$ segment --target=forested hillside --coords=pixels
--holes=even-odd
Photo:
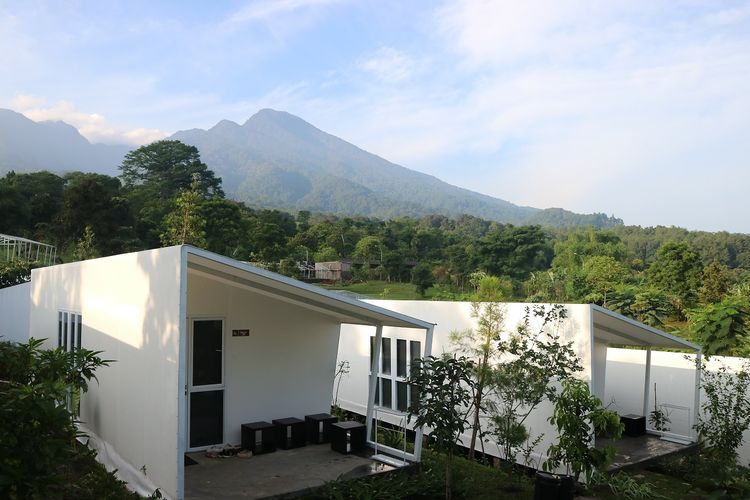
[[[129,153],[122,164],[120,177],[74,172],[61,176],[47,172],[8,174],[0,180],[0,232],[56,244],[64,261],[82,259],[174,244],[188,243],[297,277],[300,263],[348,258],[369,264],[354,271],[357,280],[411,283],[434,298],[467,299],[478,277],[487,274],[502,278],[505,299],[546,302],[595,302],[644,322],[713,345],[716,352],[746,353],[745,335],[750,311],[750,235],[687,231],[679,228],[622,226],[608,229],[546,229],[539,225],[519,226],[499,223],[468,215],[385,219],[320,215],[304,211],[290,213],[273,209],[256,209],[225,198],[221,181],[201,160],[196,148],[173,141],[163,141]]]

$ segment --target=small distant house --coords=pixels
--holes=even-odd
[[[348,260],[337,260],[339,261],[315,262],[315,277],[317,280],[336,281],[343,281],[351,279],[352,275],[352,261]]]

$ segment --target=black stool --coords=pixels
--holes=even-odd
[[[359,452],[364,450],[366,445],[366,426],[362,423],[351,421],[341,422],[331,424],[331,449],[340,453],[347,454],[354,452]]]
[[[338,419],[335,417],[327,413],[319,413],[321,414],[305,415],[305,422],[307,433],[307,441],[315,444],[325,443],[330,441],[330,428],[331,424],[336,423]]]
[[[277,443],[280,448],[287,449],[305,446],[305,424],[303,420],[291,417],[292,418],[276,419],[272,421],[276,428]]]
[[[263,421],[241,424],[241,445],[243,449],[249,450],[256,454],[272,452],[276,450],[275,428],[273,424]]]

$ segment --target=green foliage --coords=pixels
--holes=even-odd
[[[460,331],[451,331],[450,336],[451,343],[458,352],[466,355],[475,360],[473,374],[474,386],[469,410],[473,415],[471,425],[472,432],[469,447],[469,459],[474,457],[477,438],[483,438],[480,416],[488,411],[485,400],[491,387],[490,382],[492,375],[492,369],[490,363],[498,353],[495,341],[499,337],[504,325],[505,313],[505,307],[498,302],[503,297],[501,280],[494,277],[485,276],[479,281],[478,289],[471,307],[471,317],[476,320],[477,328]]]
[[[453,358],[446,355],[440,359],[432,356],[414,361],[408,383],[418,390],[419,397],[413,401],[407,412],[407,421],[414,419],[415,428],[430,427],[431,431],[429,436],[436,449],[447,452],[445,494],[446,499],[451,499],[451,465],[455,446],[461,435],[469,425],[465,411],[471,401],[474,382],[472,375],[474,368],[474,362],[464,357]]]
[[[100,256],[98,249],[94,232],[91,226],[86,226],[83,237],[77,244],[72,256],[76,260],[80,261],[95,258]]]
[[[517,227],[510,225],[491,233],[477,241],[477,253],[479,260],[479,267],[490,274],[498,276],[506,276],[516,279],[526,279],[533,272],[547,268],[553,256],[553,252],[549,242],[549,236],[538,226],[525,226]]]
[[[175,209],[164,218],[165,230],[161,237],[161,242],[165,246],[188,244],[202,248],[206,246],[205,229],[207,222],[200,212],[200,205],[203,200],[198,179],[196,178],[191,185],[190,189],[182,191],[175,201]]]
[[[721,302],[728,293],[732,284],[732,276],[727,266],[714,261],[703,268],[702,285],[699,291],[699,299],[701,303],[705,304]]]
[[[618,235],[610,231],[600,231],[591,228],[584,230],[576,230],[568,234],[566,238],[556,242],[554,246],[554,258],[551,266],[556,269],[562,269],[573,270],[581,268],[586,260],[595,256],[609,257],[619,262],[624,261],[627,254],[625,246]]]
[[[160,140],[138,148],[126,154],[120,167],[122,173],[121,177],[126,188],[131,189],[136,186],[143,186],[155,196],[165,199],[170,198],[185,190],[192,189],[191,184],[196,180],[198,192],[205,197],[216,196],[224,196],[221,187],[221,179],[216,177],[200,159],[200,155],[196,147],[184,144],[176,140]]]
[[[602,294],[603,298],[603,305],[607,307],[607,294],[612,292],[617,286],[623,283],[629,274],[628,269],[622,264],[610,256],[598,255],[590,257],[584,261],[582,269],[586,280],[595,292]]]
[[[86,392],[90,379],[95,379],[94,371],[101,366],[107,366],[110,361],[101,359],[98,352],[80,349],[67,353],[61,349],[41,350],[42,340],[30,339],[27,344],[0,343],[0,441],[3,445],[0,449],[0,496],[7,498],[45,498],[60,497],[73,486],[69,482],[71,472],[69,462],[75,462],[80,452],[76,440],[78,434],[73,418],[66,405],[69,391]]]
[[[739,370],[734,373],[728,370],[726,366],[722,365],[715,371],[701,370],[701,388],[705,396],[701,404],[701,411],[698,416],[698,422],[695,427],[699,434],[708,442],[710,455],[717,464],[717,471],[723,467],[732,467],[736,466],[737,450],[743,443],[743,434],[750,426],[750,362],[745,362]]]
[[[614,457],[614,448],[599,449],[592,446],[595,434],[606,434],[620,437],[624,427],[616,413],[602,408],[602,402],[591,394],[587,383],[571,377],[562,382],[563,390],[555,402],[553,414],[548,421],[558,429],[558,442],[550,446],[547,452],[548,459],[544,464],[545,470],[553,470],[564,464],[568,473],[572,473],[577,481],[582,473],[588,483],[593,472],[607,464]]]
[[[690,328],[703,345],[704,353],[708,355],[741,355],[748,352],[748,336],[750,325],[750,300],[740,296],[729,296],[719,303],[709,305],[689,311]]]
[[[526,418],[546,399],[553,402],[558,398],[555,382],[567,379],[583,368],[570,342],[563,342],[559,334],[558,327],[567,314],[565,308],[560,305],[547,306],[538,305],[527,308],[523,319],[519,324],[515,332],[502,339],[497,335],[498,351],[511,357],[496,366],[491,375],[491,387],[496,401],[490,408],[492,431],[505,460],[513,463],[522,446],[529,438],[529,432],[525,425]],[[532,320],[538,321],[539,327],[533,332],[531,328]]]
[[[13,260],[11,261],[0,261],[0,288],[5,288],[30,281],[31,275],[31,270],[39,265],[38,263],[30,262],[23,260]]]
[[[686,243],[679,243],[669,242],[662,246],[658,251],[655,259],[647,269],[648,283],[654,287],[663,291],[674,297],[674,304],[677,310],[681,311],[692,306],[697,299],[697,292],[701,285],[702,269],[700,258]]]
[[[644,500],[668,498],[657,493],[654,484],[637,479],[626,473],[620,472],[613,474],[608,474],[596,471],[592,474],[592,478],[590,482],[590,486],[606,486],[616,498],[627,500]]]
[[[431,266],[426,263],[419,263],[412,269],[411,276],[411,283],[415,285],[418,293],[424,298],[426,290],[434,284],[434,278]]]

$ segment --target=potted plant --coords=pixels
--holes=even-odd
[[[610,447],[600,449],[593,447],[593,436],[598,433],[607,433],[617,438],[621,436],[624,427],[616,413],[603,408],[600,400],[591,394],[588,384],[573,378],[563,381],[561,395],[556,399],[553,414],[548,420],[557,427],[558,435],[558,442],[550,446],[547,452],[548,459],[543,465],[544,471],[554,471],[565,465],[566,474],[560,478],[557,499],[573,499],[576,484],[583,473],[586,483],[590,480],[592,473],[612,460],[615,450]]]
[[[670,430],[671,421],[669,417],[669,413],[664,409],[659,407],[657,403],[657,387],[655,382],[654,385],[654,410],[649,413],[648,421],[656,431],[666,432]]]

